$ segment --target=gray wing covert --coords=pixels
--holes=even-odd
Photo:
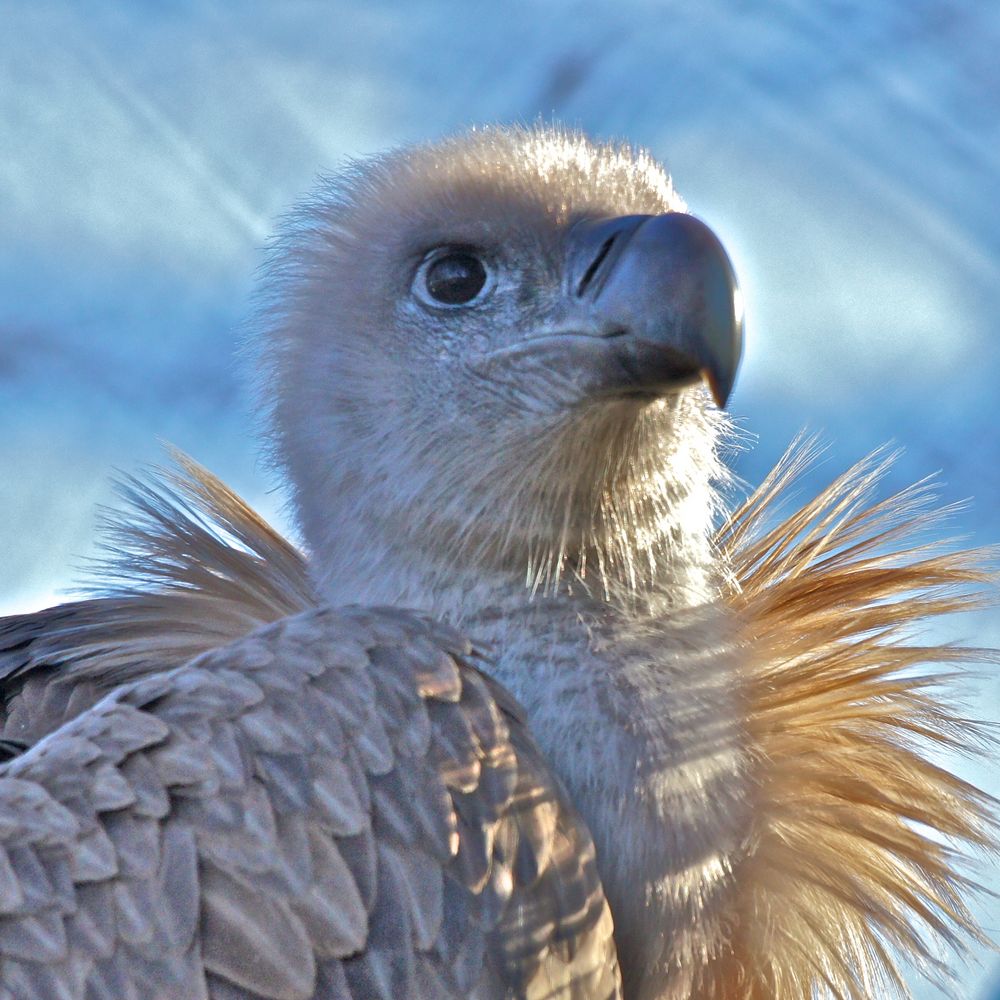
[[[378,998],[606,998],[620,995],[610,916],[596,872],[592,844],[506,694],[477,670],[470,645],[445,626],[397,611],[323,609],[286,619],[180,667],[123,685],[0,769],[0,998],[71,1000],[374,1000]]]

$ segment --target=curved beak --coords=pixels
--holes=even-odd
[[[723,407],[731,394],[742,352],[744,329],[742,299],[733,267],[723,246],[709,227],[686,213],[671,213],[581,221],[570,231],[567,263],[568,293],[587,326],[599,337],[614,341],[613,354],[620,370],[621,393],[659,396],[704,378],[718,406]]]

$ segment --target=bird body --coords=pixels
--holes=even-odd
[[[374,159],[325,183],[279,234],[265,287],[257,360],[272,457],[286,472],[309,555],[306,561],[206,472],[192,465],[155,489],[133,484],[130,513],[112,530],[111,595],[0,623],[5,738],[28,745],[5,772],[66,806],[61,762],[88,739],[98,750],[64,767],[150,778],[158,803],[140,840],[114,841],[119,859],[93,878],[116,894],[134,864],[168,879],[167,848],[183,856],[183,922],[160,969],[143,949],[168,931],[107,934],[87,951],[72,934],[51,960],[5,950],[0,906],[0,983],[59,980],[68,998],[109,977],[193,997],[546,996],[651,1000],[791,1000],[823,993],[860,999],[903,986],[891,951],[936,968],[927,933],[953,944],[976,929],[963,900],[971,885],[938,834],[973,847],[993,843],[992,806],[984,795],[928,762],[918,744],[968,747],[982,732],[954,716],[915,665],[978,655],[905,641],[912,624],[969,605],[987,578],[979,556],[907,546],[907,534],[933,523],[922,488],[874,502],[879,463],[862,463],[816,499],[777,519],[774,510],[803,462],[801,447],[729,518],[721,517],[726,474],[717,454],[728,424],[698,382],[701,374],[723,402],[738,360],[743,317],[727,257],[706,226],[686,215],[664,171],[646,155],[554,130],[496,130]],[[137,811],[142,795],[89,793],[52,856],[76,863],[82,834],[115,826],[115,810]],[[74,928],[87,878],[72,876],[44,919]],[[145,735],[123,750],[105,720],[125,713]],[[332,846],[324,883],[308,890],[304,864]],[[172,916],[174,891],[168,890],[152,922]],[[255,965],[253,940],[275,934]]]

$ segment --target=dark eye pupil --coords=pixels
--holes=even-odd
[[[465,252],[453,252],[439,258],[431,264],[427,272],[426,287],[432,298],[444,304],[455,305],[468,303],[477,296],[485,284],[487,275],[483,263],[473,254]]]

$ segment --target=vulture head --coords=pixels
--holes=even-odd
[[[597,581],[605,596],[668,580],[677,592],[700,591],[713,503],[719,411],[732,386],[741,351],[743,312],[727,254],[707,226],[686,213],[664,170],[646,154],[560,131],[487,129],[431,146],[411,148],[365,162],[326,182],[285,225],[269,272],[264,397],[271,420],[273,451],[285,468],[317,574],[329,600],[401,602],[440,611],[441,580],[455,581],[460,566],[474,564],[478,573],[517,574],[534,588],[566,578]]]

